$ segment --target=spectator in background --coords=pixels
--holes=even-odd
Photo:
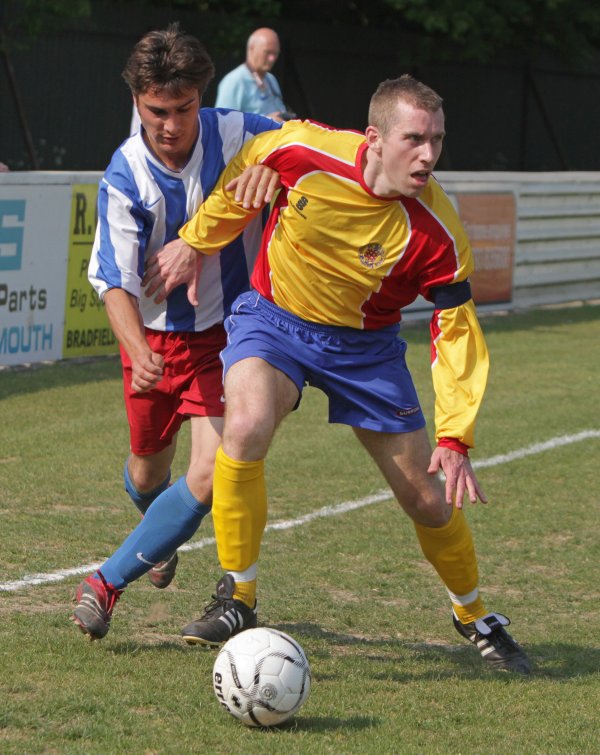
[[[6,163],[0,162],[0,173],[6,172],[10,172],[10,168],[5,164]]]
[[[267,28],[259,28],[252,33],[247,42],[246,61],[230,72],[219,82],[215,107],[236,109],[245,112],[261,114],[280,122],[294,118],[295,114],[287,111],[278,81],[271,71],[280,54],[280,44],[278,35],[274,30]]]

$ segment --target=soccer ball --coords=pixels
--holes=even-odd
[[[292,717],[301,707],[309,695],[311,684],[311,672],[305,653],[297,642],[287,634],[271,628],[260,627],[246,630],[228,640],[218,654],[213,667],[213,687],[219,701],[229,713],[250,727],[268,727],[278,725]]]

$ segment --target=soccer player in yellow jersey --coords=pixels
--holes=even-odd
[[[431,173],[441,153],[445,131],[441,98],[430,88],[407,75],[383,82],[372,97],[366,133],[334,129],[317,123],[294,121],[250,140],[223,173],[221,182],[165,253],[191,254],[191,247],[204,254],[216,253],[245,227],[257,210],[242,206],[223,186],[250,164],[265,164],[279,172],[283,187],[269,220],[251,282],[252,290],[238,298],[226,323],[228,343],[222,354],[226,405],[224,434],[215,465],[213,511],[219,558],[226,575],[219,581],[213,603],[181,632],[186,642],[217,645],[255,622],[257,560],[267,516],[264,463],[276,427],[297,404],[305,383],[321,388],[329,398],[329,421],[348,424],[377,464],[404,511],[412,518],[424,555],[435,568],[450,594],[456,631],[475,644],[491,667],[529,673],[528,656],[506,631],[507,617],[486,611],[478,589],[478,567],[472,537],[462,509],[464,499],[487,501],[467,457],[488,373],[488,355],[469,287],[474,260],[467,236],[450,201]],[[400,311],[420,294],[434,304],[431,326],[432,373],[435,392],[435,450],[431,449],[416,391],[405,362],[406,343],[399,337]]]

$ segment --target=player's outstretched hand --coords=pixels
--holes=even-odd
[[[441,470],[445,477],[445,498],[448,505],[454,504],[459,509],[463,507],[464,496],[466,492],[471,503],[475,504],[479,500],[483,503],[487,503],[487,498],[480,485],[472,468],[469,458],[449,448],[439,446],[434,449],[428,470],[429,474],[435,475]]]
[[[201,265],[202,255],[179,238],[168,243],[146,261],[142,285],[145,289],[145,296],[150,297],[154,296],[154,301],[158,304],[165,300],[169,293],[182,284],[187,284],[187,298],[193,306],[198,306],[197,283]]]
[[[229,182],[225,187],[226,191],[235,191],[235,202],[241,202],[244,209],[255,208],[260,208],[271,201],[281,186],[279,173],[264,165],[251,165],[238,177]]]

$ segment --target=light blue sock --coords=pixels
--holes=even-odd
[[[125,489],[136,507],[143,516],[151,504],[163,491],[169,487],[171,476],[171,472],[169,471],[165,480],[153,490],[146,493],[139,492],[131,479],[128,469],[128,460],[126,460],[124,468],[124,477]]]
[[[210,512],[210,507],[198,501],[191,493],[183,475],[175,483],[160,494],[148,509],[143,519],[122,544],[100,569],[104,579],[118,589],[122,589],[148,571],[154,565],[166,559],[181,545],[191,538],[198,528],[203,517]]]

